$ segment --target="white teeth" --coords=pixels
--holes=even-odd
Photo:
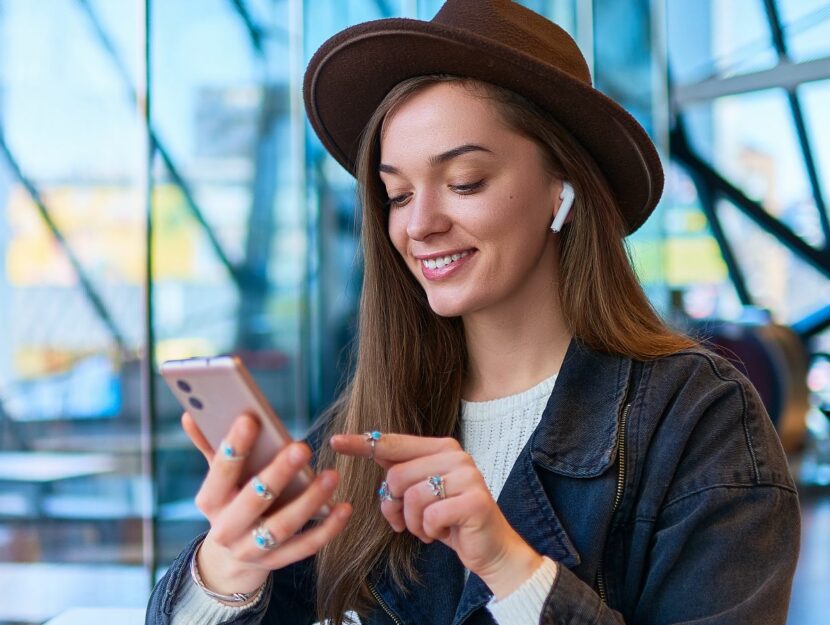
[[[464,252],[437,258],[434,259],[422,260],[424,266],[430,269],[442,268],[447,265],[469,255],[469,250]]]

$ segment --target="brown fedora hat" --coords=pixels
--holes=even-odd
[[[360,137],[374,110],[395,85],[410,77],[432,74],[448,74],[474,78],[510,89],[536,103],[567,129],[594,159],[607,180],[631,232],[635,231],[653,211],[663,190],[663,172],[657,151],[644,129],[619,105],[593,87],[587,64],[573,39],[559,26],[511,0],[448,0],[430,22],[399,17],[359,23],[332,36],[315,52],[306,70],[303,87],[305,106],[311,124],[324,146],[354,177],[355,159]]]

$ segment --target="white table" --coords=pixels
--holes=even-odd
[[[141,608],[73,608],[48,621],[43,625],[88,625],[92,623],[111,623],[121,625],[143,625],[145,620],[145,609]]]
[[[118,467],[117,458],[110,454],[43,452],[0,452],[0,481],[36,483],[49,483],[62,480],[95,475],[116,471]]]
[[[0,563],[0,621],[42,622],[75,608],[95,608],[145,610],[150,593],[148,574],[144,567],[132,565],[107,565],[44,563],[5,563]],[[84,623],[123,623],[114,619],[90,619]]]

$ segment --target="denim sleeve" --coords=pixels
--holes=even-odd
[[[704,625],[742,623],[785,624],[800,541],[800,512],[795,491],[780,485],[740,485],[713,486],[670,502],[665,506],[656,527],[648,577],[641,592],[635,617],[636,622],[682,623],[691,621]]]
[[[314,592],[311,573],[313,557],[271,573],[266,584],[263,598],[249,610],[241,611],[239,615],[232,619],[224,622],[223,625],[258,625],[263,622],[275,625],[309,625],[314,621],[312,599]],[[145,625],[169,625],[176,601],[181,593],[185,576],[189,575],[189,562],[198,544],[203,540],[206,533],[194,539],[179,555],[153,589],[148,605],[145,621]]]
[[[649,570],[630,623],[653,624],[737,625],[746,623],[780,625],[786,624],[792,579],[798,555],[800,531],[800,517],[796,493],[780,486],[742,486],[718,486],[690,495],[666,506],[655,534]],[[561,568],[542,610],[540,625],[609,625],[627,622],[620,613],[609,608],[591,588],[565,567]]]

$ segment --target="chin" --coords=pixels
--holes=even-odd
[[[427,292],[428,302],[432,311],[437,315],[443,317],[458,317],[470,312],[472,308],[469,302],[459,297],[454,297],[450,294],[443,294],[440,296],[431,295]]]

